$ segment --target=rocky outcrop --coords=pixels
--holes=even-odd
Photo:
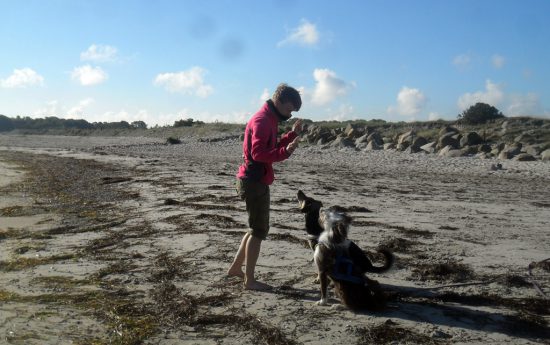
[[[497,122],[493,127],[484,127],[480,133],[470,129],[461,131],[461,127],[445,126],[439,128],[435,126],[429,127],[415,127],[403,132],[396,132],[394,128],[400,128],[395,125],[380,127],[369,127],[349,124],[344,128],[327,129],[320,126],[310,126],[302,140],[310,144],[323,145],[323,147],[344,148],[353,148],[366,151],[377,150],[397,150],[413,154],[421,153],[436,154],[446,157],[459,157],[466,156],[482,158],[490,158],[504,160],[513,159],[517,161],[550,160],[550,142],[541,142],[541,131],[531,130],[518,131],[516,120]],[[550,129],[550,124],[543,121],[539,122],[533,120],[532,126],[538,125],[542,128],[547,125]],[[549,138],[547,130],[545,136]]]

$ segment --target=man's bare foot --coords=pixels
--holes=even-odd
[[[227,276],[230,277],[235,277],[244,278],[244,272],[239,268],[230,268],[227,272]]]
[[[243,284],[245,289],[250,290],[263,291],[267,291],[273,289],[273,287],[265,283],[264,283],[257,281],[254,281],[250,282],[246,282]]]

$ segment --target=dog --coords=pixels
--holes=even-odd
[[[309,244],[314,250],[314,258],[318,271],[318,276],[321,286],[321,298],[318,305],[328,305],[328,280],[332,280],[337,295],[345,306],[353,310],[381,310],[385,304],[385,298],[377,282],[366,277],[364,273],[381,273],[390,269],[394,261],[394,256],[387,250],[379,250],[385,258],[385,263],[382,267],[374,266],[368,257],[354,242],[348,239],[348,233],[352,218],[346,214],[345,209],[335,206],[323,210],[321,202],[306,196],[302,191],[298,191],[298,197],[300,210],[305,213],[306,229]]]

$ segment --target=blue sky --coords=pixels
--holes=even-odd
[[[150,125],[173,124],[174,120],[191,118],[208,122],[216,121],[245,123],[281,81],[300,89],[303,96],[303,108],[294,116],[316,120],[381,119],[396,121],[453,119],[466,108],[478,102],[490,103],[508,116],[529,115],[550,118],[550,1],[544,0],[399,0],[341,0],[201,0],[157,1],[121,0],[0,0],[0,114],[12,116],[83,118],[89,121],[144,121]]]

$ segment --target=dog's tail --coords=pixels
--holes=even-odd
[[[389,250],[382,248],[377,251],[385,257],[385,262],[383,266],[374,266],[369,258],[365,252],[361,249],[352,241],[349,247],[349,253],[354,263],[358,265],[361,271],[364,273],[370,272],[371,273],[381,273],[386,271],[390,269],[394,262],[394,256]]]
[[[388,250],[383,248],[378,250],[378,252],[382,254],[385,258],[385,262],[383,266],[379,267],[377,266],[371,265],[371,270],[367,271],[369,272],[376,273],[381,273],[389,270],[393,265],[395,258],[393,254]]]

